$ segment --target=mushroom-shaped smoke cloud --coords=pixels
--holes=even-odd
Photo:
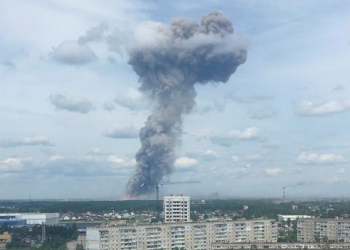
[[[227,82],[232,74],[236,71],[237,67],[245,62],[247,57],[246,42],[234,35],[232,22],[217,11],[213,11],[203,16],[200,25],[195,22],[182,17],[173,19],[169,25],[152,22],[144,22],[136,28],[134,42],[128,50],[130,56],[129,63],[139,77],[141,84],[140,90],[150,97],[156,103],[152,113],[148,118],[144,126],[140,131],[141,148],[136,155],[137,166],[136,170],[127,185],[127,191],[129,195],[134,197],[152,192],[154,184],[162,180],[164,176],[172,173],[175,159],[175,148],[179,142],[182,131],[182,123],[183,115],[188,113],[194,108],[196,92],[194,87],[196,83],[203,84],[210,82]]]

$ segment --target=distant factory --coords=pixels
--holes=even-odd
[[[41,224],[50,225],[58,225],[59,223],[59,213],[8,213],[4,214],[0,214],[0,226],[4,224],[8,224],[7,225],[12,227],[13,226],[19,227],[29,225],[29,226],[34,225],[43,225]]]

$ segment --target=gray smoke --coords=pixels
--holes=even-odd
[[[141,148],[136,155],[137,164],[135,173],[126,186],[128,194],[133,197],[154,192],[154,184],[161,181],[163,177],[172,173],[175,159],[175,149],[181,139],[183,115],[191,112],[195,104],[196,91],[194,87],[195,83],[204,84],[211,82],[227,82],[232,74],[236,71],[237,67],[245,62],[247,54],[246,47],[246,41],[239,39],[234,33],[232,22],[217,11],[213,11],[203,16],[200,24],[182,17],[173,19],[169,25],[147,21],[136,28],[134,43],[130,45],[128,51],[130,56],[129,63],[137,74],[141,83],[140,90],[155,102],[154,110],[147,120],[144,127],[140,131]]]
[[[304,181],[301,181],[294,184],[292,184],[285,186],[284,187],[284,188],[291,187],[295,188],[301,186],[308,184]]]

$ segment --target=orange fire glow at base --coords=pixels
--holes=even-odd
[[[132,197],[130,195],[126,195],[121,199],[124,201],[132,200]]]

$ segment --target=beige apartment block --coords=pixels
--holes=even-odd
[[[171,250],[177,248],[184,248],[187,250],[193,249],[198,250],[210,250],[213,243],[255,242],[277,242],[277,232],[275,220],[251,220],[247,221],[243,220],[241,221],[222,221],[198,223],[177,223],[120,225],[92,228],[87,228],[87,250],[132,250],[156,249]]]
[[[350,219],[326,219],[318,218],[316,219],[299,219],[297,226],[297,238],[299,242],[317,242],[321,241],[322,242],[328,240],[336,242],[350,242]]]
[[[7,233],[9,232],[5,232],[2,234],[0,234],[0,249],[4,248],[6,247],[6,243],[12,242],[11,241],[11,234]]]

